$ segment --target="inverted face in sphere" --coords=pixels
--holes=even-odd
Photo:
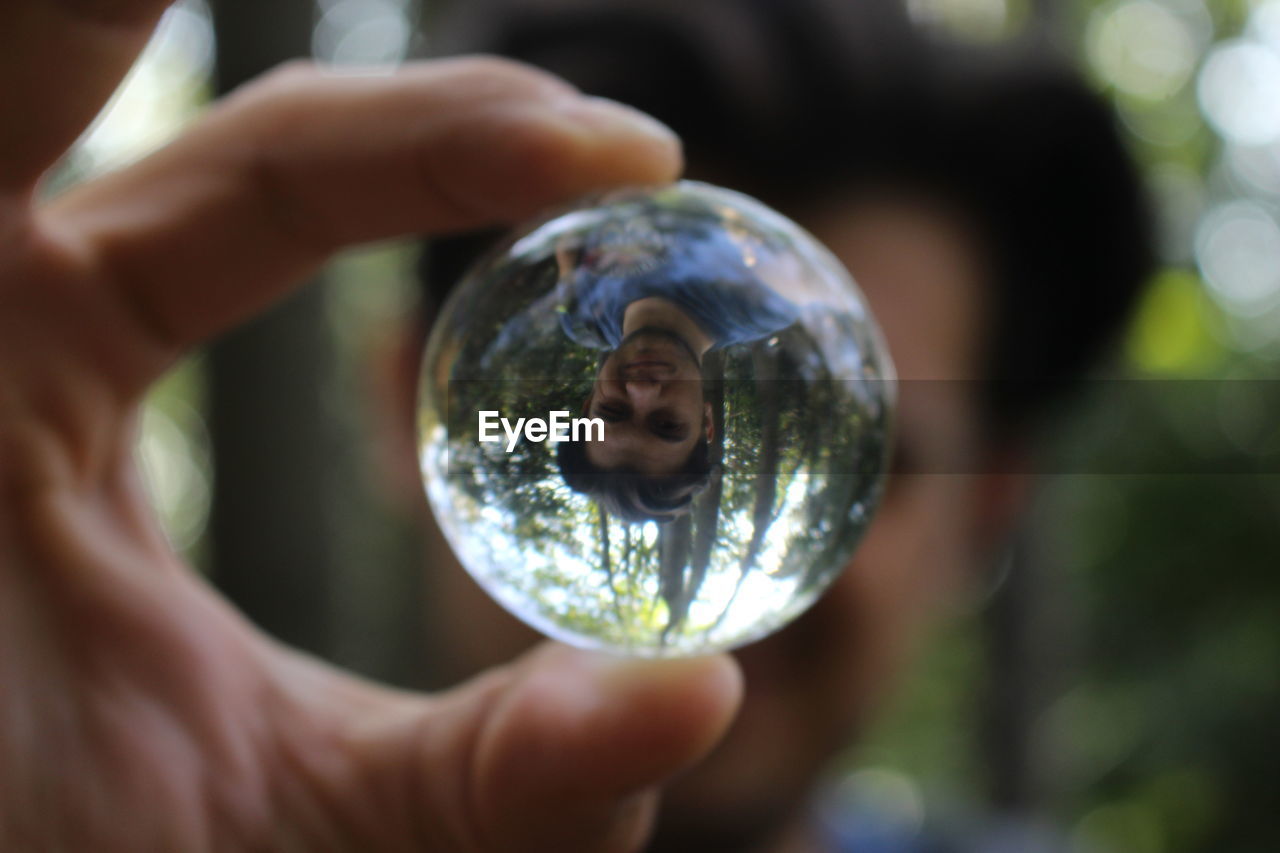
[[[685,183],[604,193],[521,228],[464,277],[436,322],[424,359],[419,409],[419,455],[424,482],[434,513],[463,565],[496,600],[536,629],[571,644],[642,656],[691,655],[739,646],[778,629],[811,605],[844,566],[868,524],[882,488],[892,412],[892,366],[861,294],[835,258],[798,226],[749,197],[705,184]]]

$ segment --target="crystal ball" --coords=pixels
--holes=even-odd
[[[836,258],[796,224],[746,195],[687,180],[673,185],[607,191],[528,222],[480,260],[456,286],[437,318],[423,358],[418,416],[418,462],[436,519],[463,566],[508,611],[551,637],[577,646],[650,657],[693,655],[737,647],[777,630],[811,606],[845,566],[871,519],[884,483],[894,401],[891,361],[865,299]]]

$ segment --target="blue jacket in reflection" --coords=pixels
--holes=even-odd
[[[800,316],[797,307],[760,280],[748,264],[753,251],[717,228],[682,233],[679,240],[648,230],[636,233],[625,227],[615,229],[580,250],[572,271],[561,279],[561,325],[568,336],[583,346],[611,350],[621,346],[624,313],[628,305],[643,298],[662,297],[682,308],[714,342],[712,350],[761,339],[792,325]]]

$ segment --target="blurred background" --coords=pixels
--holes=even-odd
[[[840,803],[909,829],[940,816],[959,822],[995,809],[1065,832],[1078,853],[1260,853],[1280,848],[1280,472],[1280,94],[1280,0],[906,0],[913,24],[956,42],[998,44],[1035,35],[1072,55],[1114,106],[1158,208],[1162,264],[1123,343],[1123,363],[1091,387],[1076,416],[1058,427],[1033,511],[1007,560],[1018,568],[938,632],[879,727],[849,760]],[[421,649],[421,581],[412,520],[398,515],[380,483],[379,412],[368,402],[388,346],[386,330],[406,322],[416,304],[415,246],[394,243],[339,256],[302,295],[181,365],[154,391],[147,408],[140,451],[159,511],[175,544],[260,624],[288,641],[371,676],[414,687],[432,684],[432,649]],[[136,159],[172,137],[214,97],[282,59],[307,55],[349,73],[380,73],[409,57],[430,55],[445,0],[283,0],[270,4],[183,0],[169,10],[141,60],[50,182],[50,192]]]

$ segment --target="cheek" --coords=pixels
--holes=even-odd
[[[953,474],[909,474],[900,476],[892,497],[884,504],[854,558],[849,575],[856,579],[868,609],[880,612],[906,628],[917,624],[953,595],[964,574],[972,543],[968,542],[968,507],[973,505],[973,484],[970,476]]]
[[[972,547],[968,517],[974,499],[972,478],[964,475],[901,475],[833,593],[857,603],[849,605],[864,622],[863,641],[869,644],[867,653],[876,659],[873,669],[879,672],[876,681],[883,680],[901,661],[930,617],[963,587]]]

